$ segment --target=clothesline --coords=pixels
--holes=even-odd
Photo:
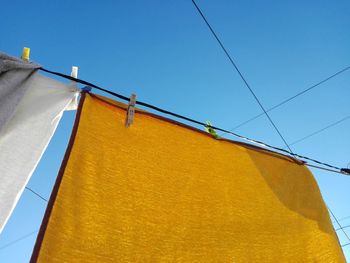
[[[241,139],[257,145],[272,149],[289,155],[293,157],[299,158],[305,160],[304,164],[311,167],[341,174],[346,175],[350,174],[350,168],[342,168],[323,162],[317,160],[312,158],[291,152],[282,148],[276,147],[260,141],[246,137],[225,129],[218,127],[210,125],[210,128],[232,135]],[[72,77],[68,75],[61,73],[49,70],[42,67],[41,66],[40,70],[55,75],[62,77],[101,91],[105,92],[122,100],[129,101],[129,98],[120,94],[114,92],[100,87],[94,84],[84,80]],[[171,116],[184,120],[206,127],[209,125],[205,123],[170,111],[169,111],[141,101],[136,101],[136,104],[140,105]],[[313,162],[326,167],[323,167],[316,165],[309,164],[307,161]]]

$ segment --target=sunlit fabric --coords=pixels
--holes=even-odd
[[[11,101],[16,104],[11,113],[7,118],[0,130],[0,232],[1,232],[11,214],[23,191],[47,146],[60,120],[64,110],[73,103],[77,93],[77,91],[73,84],[67,85],[34,73],[17,83],[17,84],[26,86],[24,92],[15,100],[10,99],[6,101]],[[22,87],[13,86],[14,89],[22,89]]]
[[[107,99],[87,94],[83,105],[76,136],[71,151],[67,151],[68,162],[64,162],[56,184],[57,194],[53,193],[50,201],[55,203],[46,215],[36,246],[31,262],[229,262],[345,262],[341,249],[317,185],[310,171],[299,162],[287,157],[240,143],[216,139],[206,133],[145,112],[136,111],[134,123],[129,127],[125,127],[126,112],[125,106]]]
[[[15,111],[18,104],[22,98],[29,86],[31,81],[31,75],[41,66],[36,64],[26,62],[22,60],[8,55],[4,53],[0,52],[0,132],[2,128],[13,115]]]

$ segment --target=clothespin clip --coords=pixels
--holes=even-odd
[[[30,48],[26,47],[24,47],[22,53],[21,59],[24,61],[28,62],[29,60],[30,52]]]
[[[78,76],[78,69],[80,69],[76,66],[72,66],[71,77],[76,78],[77,80]]]
[[[210,121],[206,121],[207,126],[206,124],[205,129],[208,133],[209,133],[215,138],[217,139],[220,138],[216,131],[212,128],[212,125]]]
[[[128,104],[126,120],[125,126],[128,127],[133,123],[134,119],[135,111],[136,99],[136,95],[134,94],[132,94],[130,98],[129,104]]]
[[[81,90],[86,92],[90,92],[92,89],[92,87],[88,86],[86,86],[81,89]]]
[[[350,168],[341,168],[340,170],[342,171],[340,172],[350,175]]]

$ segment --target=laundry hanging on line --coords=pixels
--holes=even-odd
[[[41,66],[33,63],[27,63],[20,59],[15,58],[8,55],[0,52],[0,132],[2,128],[13,115],[18,104],[20,102],[30,83],[30,76]]]
[[[21,195],[34,170],[47,146],[59,122],[63,112],[67,107],[76,108],[76,104],[75,99],[78,91],[75,84],[64,84],[52,79],[43,76],[34,71],[40,66],[35,64],[29,63],[0,53],[0,171],[0,234],[4,227]]]
[[[72,136],[44,217],[32,257],[31,262],[67,262],[72,259],[83,262],[346,262],[318,187],[311,173],[304,165],[293,158],[241,143],[213,138],[209,134],[159,116],[136,109],[134,122],[129,128],[125,127],[126,105],[98,96],[84,93],[80,103]]]

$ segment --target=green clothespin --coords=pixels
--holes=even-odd
[[[217,139],[220,138],[216,131],[212,128],[212,125],[210,121],[206,121],[207,126],[206,124],[205,128],[206,132],[210,133],[213,137]]]

